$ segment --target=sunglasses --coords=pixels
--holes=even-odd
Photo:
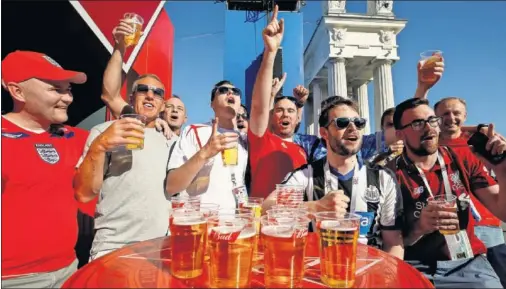
[[[148,91],[152,91],[155,96],[160,98],[164,98],[165,92],[165,90],[161,88],[157,88],[159,87],[143,84],[139,84],[135,87],[134,92],[147,93]]]
[[[221,87],[217,87],[216,90],[217,92],[218,90],[219,94],[228,94],[230,91],[233,95],[237,96],[241,96],[241,90],[238,88],[229,88],[231,87],[219,86]]]
[[[238,119],[243,118],[241,119],[248,120],[248,115],[245,113],[241,114],[237,114],[236,117]]]
[[[342,118],[335,118],[333,121],[338,129],[343,129],[347,128],[352,122],[356,127],[358,129],[362,129],[366,127],[367,121],[365,118],[357,117],[350,118],[344,117],[340,117]]]

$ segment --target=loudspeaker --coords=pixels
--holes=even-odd
[[[297,13],[300,9],[300,1],[296,0],[274,0],[274,3],[278,5],[279,12],[280,11],[297,11]]]
[[[227,0],[227,9],[230,10],[251,11],[265,11],[267,6],[265,2],[267,2],[264,0]]]

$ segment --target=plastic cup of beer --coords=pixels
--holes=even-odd
[[[256,232],[254,224],[254,219],[251,215],[237,214],[221,214],[208,218],[208,238],[210,246],[209,286],[212,288],[250,288],[252,266]]]
[[[239,208],[243,208],[253,210],[254,212],[255,217],[258,218],[261,216],[262,210],[262,206],[264,199],[265,198],[252,197],[248,197],[245,202],[239,204]]]
[[[436,81],[438,77],[437,75],[430,71],[425,71],[428,69],[435,67],[435,63],[438,62],[442,62],[443,60],[442,56],[443,52],[439,50],[429,50],[425,51],[420,54],[422,63],[421,71],[422,73],[421,77],[421,81],[424,82],[431,83]]]
[[[181,279],[190,279],[202,275],[207,238],[208,227],[206,218],[203,213],[192,209],[184,208],[174,209],[172,215],[172,222],[169,223],[171,235],[170,241],[172,258],[171,263],[171,268],[172,276]]]
[[[304,263],[305,249],[307,241],[309,218],[302,215],[291,215],[291,221],[287,223],[284,216],[280,223],[275,217],[264,216],[261,218],[262,228],[261,232],[264,245],[264,282],[266,288],[302,288],[302,282],[304,274]]]
[[[264,199],[265,198],[253,197],[248,197],[245,202],[239,204],[239,208],[242,208],[251,210],[255,219],[254,219],[256,231],[256,244],[254,252],[254,258],[255,260],[259,259],[259,257],[258,252],[261,251],[261,247],[260,222],[260,218],[262,214],[262,206]]]
[[[238,146],[233,146],[235,147],[224,149],[222,152],[222,157],[223,165],[226,166],[237,166],[238,164]]]
[[[441,195],[430,197],[428,199],[428,203],[429,205],[438,207],[440,210],[450,212],[457,214],[457,197],[454,195],[448,195],[448,197],[445,193],[445,195]],[[457,234],[460,230],[459,226],[457,225],[455,229],[451,230],[439,230],[439,232],[443,235],[450,235]]]
[[[171,199],[171,203],[172,209],[180,208],[184,206],[184,204],[188,201],[189,197],[185,195],[178,195],[176,196],[172,196]]]
[[[141,142],[138,144],[127,144],[126,147],[127,150],[132,150],[143,149],[144,147],[144,139],[140,139],[133,137],[127,137],[127,139],[139,140]],[[140,120],[144,126],[146,123],[146,117],[142,115],[134,114],[124,114],[120,116],[120,119],[127,118],[134,118]],[[142,131],[141,131],[142,133],[144,132]]]
[[[289,206],[298,205],[303,203],[304,195],[304,186],[295,185],[281,184],[276,184],[276,205],[285,205]]]
[[[137,45],[139,41],[141,34],[144,22],[143,18],[137,14],[133,13],[125,13],[124,16],[125,21],[129,23],[132,27],[133,29],[133,33],[124,37],[125,46],[127,47]]]
[[[354,285],[356,269],[357,247],[360,223],[360,215],[347,213],[343,216],[336,212],[320,212],[314,214],[316,221],[316,226],[319,239],[320,262],[321,270],[321,281],[332,288],[350,288]]]

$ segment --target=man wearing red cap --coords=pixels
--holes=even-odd
[[[2,266],[2,287],[7,288],[31,287],[36,288],[58,288],[77,268],[78,263],[74,249],[78,235],[77,214],[77,203],[74,198],[73,179],[76,165],[82,153],[88,133],[82,129],[61,125],[68,120],[67,110],[73,99],[70,83],[82,84],[87,80],[84,73],[65,70],[49,56],[39,53],[27,51],[17,51],[7,55],[2,62],[2,85],[10,93],[14,104],[13,111],[2,116]]]

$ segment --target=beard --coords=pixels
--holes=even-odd
[[[438,142],[437,135],[434,140],[434,144],[432,144],[422,141],[422,139],[428,135],[428,133],[423,135],[419,144],[418,147],[416,147],[406,140],[405,144],[406,144],[407,148],[414,154],[418,156],[428,156],[433,154],[437,152],[438,148]]]
[[[331,151],[339,155],[344,156],[351,156],[357,154],[361,147],[362,143],[362,139],[360,138],[356,141],[356,145],[345,145],[342,140],[331,139],[330,144]]]

